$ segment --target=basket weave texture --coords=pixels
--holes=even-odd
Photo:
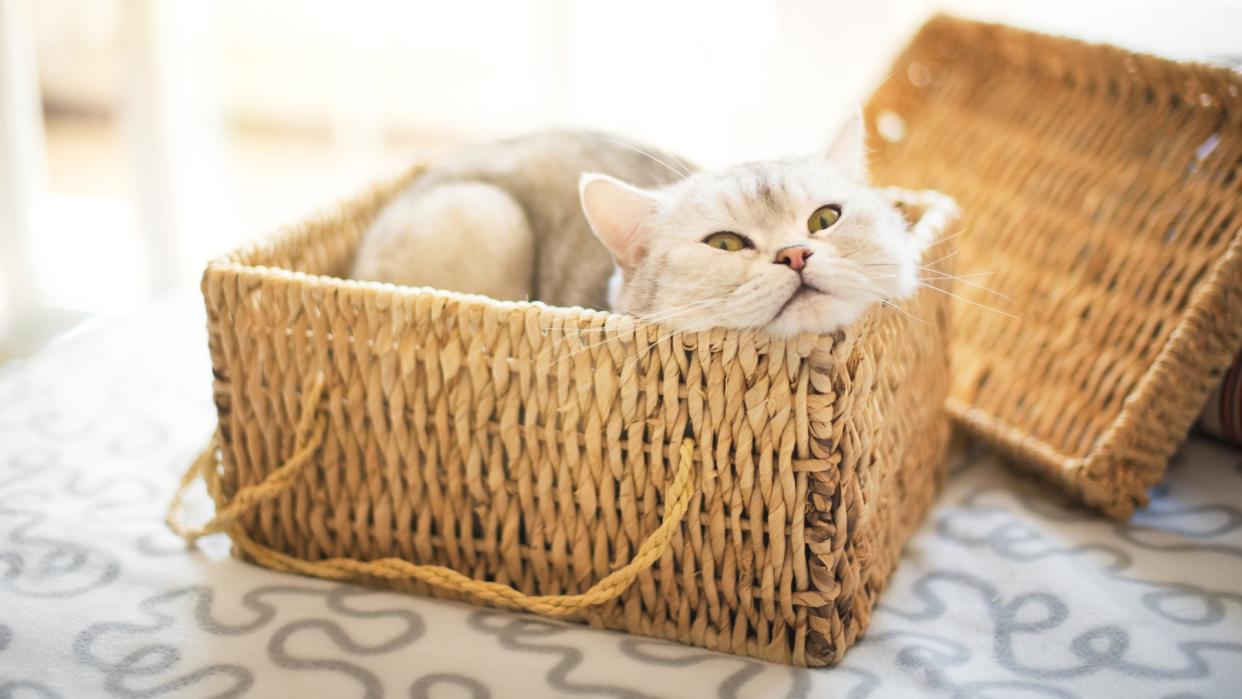
[[[238,554],[279,569],[547,612],[548,602],[590,624],[785,663],[816,666],[836,662],[866,625],[877,594],[942,480],[949,421],[941,406],[948,389],[946,296],[928,288],[895,309],[880,306],[837,335],[778,340],[729,330],[673,335],[625,316],[340,279],[369,221],[408,177],[210,264],[203,278],[219,420],[216,445],[203,468]],[[900,195],[922,235],[938,236],[952,221],[952,202],[932,193]],[[596,594],[622,571],[634,572],[633,582]]]
[[[927,24],[898,59],[867,107],[868,122],[883,138],[874,139],[877,181],[933,187],[955,198],[964,211],[956,259],[959,274],[986,273],[976,281],[1009,297],[1008,301],[969,284],[955,288],[965,301],[954,304],[953,381],[948,407],[958,424],[1112,517],[1128,518],[1155,482],[1242,344],[1242,75],[1224,68],[1182,64],[1112,48],[941,16]]]

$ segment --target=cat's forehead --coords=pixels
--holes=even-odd
[[[694,184],[691,195],[701,207],[722,212],[734,220],[758,225],[775,224],[806,215],[804,209],[812,203],[833,203],[817,201],[825,197],[840,199],[847,198],[854,187],[841,175],[820,162],[790,161],[770,161],[742,164],[712,173],[707,173]]]

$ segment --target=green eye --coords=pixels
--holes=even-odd
[[[839,219],[841,215],[841,206],[834,204],[819,207],[811,216],[808,221],[808,231],[812,233],[818,232],[827,229],[836,223]]]
[[[747,239],[738,234],[730,232],[718,232],[708,236],[703,242],[711,247],[731,252],[739,251],[745,248],[752,247]]]

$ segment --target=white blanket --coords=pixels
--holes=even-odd
[[[467,697],[613,696],[617,697],[982,696],[1236,696],[1242,686],[1242,454],[1196,438],[1181,451],[1148,508],[1129,525],[1114,524],[1073,508],[1045,487],[1012,475],[986,454],[958,454],[950,484],[909,546],[865,637],[836,669],[794,669],[673,644],[450,603],[273,573],[229,558],[227,540],[217,535],[192,552],[162,526],[164,508],[179,474],[206,440],[214,423],[202,316],[195,306],[177,303],[143,322],[97,322],[63,339],[33,359],[0,368],[0,697],[188,696]]]

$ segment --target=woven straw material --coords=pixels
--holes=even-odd
[[[188,476],[204,475],[221,516],[210,528],[232,534],[237,554],[274,568],[555,614],[606,627],[784,663],[815,666],[836,662],[866,625],[877,594],[941,482],[948,435],[947,296],[929,288],[895,308],[875,306],[860,322],[834,335],[781,340],[735,331],[671,334],[625,316],[339,279],[374,214],[408,177],[210,264],[203,278],[219,420],[215,446]],[[896,193],[924,236],[936,237],[953,221],[953,203],[934,193]]]
[[[1242,342],[1242,75],[1220,68],[1184,64],[1004,27],[938,17],[926,25],[903,53],[867,107],[867,120],[876,133],[875,173],[880,182],[934,187],[954,197],[964,211],[956,261],[960,273],[988,273],[977,281],[1010,297],[1009,301],[968,285],[954,289],[966,300],[954,304],[953,377],[949,409],[958,424],[1102,511],[1126,519],[1145,499]],[[1015,315],[1017,319],[971,304],[984,304]]]

